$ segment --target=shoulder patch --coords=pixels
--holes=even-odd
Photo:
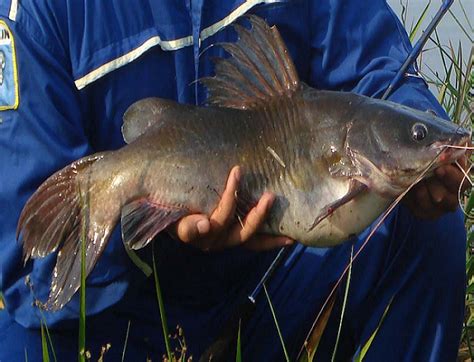
[[[18,73],[14,39],[11,31],[5,21],[0,20],[0,110],[17,109],[19,104]]]

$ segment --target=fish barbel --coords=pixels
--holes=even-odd
[[[26,203],[19,220],[17,236],[23,242],[24,259],[43,257],[59,249],[47,305],[52,309],[62,308],[79,288],[81,267],[80,238],[82,230],[86,230],[86,274],[90,273],[105,247],[116,224],[121,220],[123,241],[132,249],[144,248],[160,231],[184,216],[193,213],[211,214],[218,203],[231,167],[240,164],[242,171],[237,202],[243,213],[256,203],[264,191],[272,191],[276,196],[263,231],[275,235],[284,235],[310,246],[329,246],[338,244],[360,232],[387,208],[391,201],[411,184],[422,173],[460,157],[465,150],[439,147],[443,145],[465,145],[470,139],[470,132],[428,113],[417,111],[401,105],[344,92],[316,90],[301,82],[278,31],[256,16],[249,16],[250,28],[234,25],[239,37],[238,42],[221,45],[232,57],[216,61],[216,76],[201,80],[209,89],[208,107],[179,104],[169,100],[150,98],[136,102],[125,112],[122,132],[127,145],[119,150],[95,154],[76,161],[48,178]]]

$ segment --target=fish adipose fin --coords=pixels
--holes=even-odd
[[[122,209],[121,223],[122,225],[122,238],[125,244],[130,248],[136,250],[144,247],[161,231],[170,225],[189,213],[186,209],[173,207],[155,203],[145,198],[141,198],[125,205]]]
[[[162,115],[168,108],[181,106],[175,101],[158,98],[145,98],[147,99],[140,100],[131,105],[124,114],[123,118],[122,133],[124,139],[127,144],[133,141],[148,130],[152,126],[162,121]]]
[[[57,259],[52,278],[50,295],[44,307],[54,310],[62,308],[80,287],[81,261],[81,232],[94,223],[92,217],[88,217],[87,200],[90,193],[85,193],[77,180],[77,175],[86,173],[92,164],[102,158],[104,154],[96,154],[79,160],[59,171],[45,181],[29,200],[23,210],[18,223],[17,238],[23,245],[23,255],[25,262],[29,259],[43,257],[59,249]],[[118,217],[118,209],[115,217],[111,217],[106,225],[97,227],[86,235],[86,274],[90,273],[106,245]]]
[[[361,193],[367,190],[367,186],[355,180],[352,180],[347,193],[341,198],[323,208],[321,212],[315,220],[308,230],[309,231],[313,230],[319,223],[328,217],[337,209],[352,200]]]
[[[270,27],[259,17],[251,15],[248,16],[251,26],[250,30],[238,24],[233,26],[238,34],[239,40],[235,43],[223,43],[222,46],[232,57],[227,59],[220,58],[216,59],[216,75],[212,77],[207,77],[200,80],[208,89],[209,93],[207,104],[216,106],[240,109],[248,109],[255,108],[262,104],[267,103],[272,99],[284,96],[290,97],[301,86],[296,70],[289,53],[276,27]]]

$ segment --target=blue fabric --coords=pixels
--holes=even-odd
[[[24,360],[25,347],[30,361],[41,357],[39,338],[40,313],[32,305],[34,298],[46,300],[55,255],[29,262],[23,267],[20,247],[15,240],[16,224],[23,205],[39,184],[55,171],[86,154],[123,146],[120,128],[124,111],[135,101],[148,96],[156,96],[190,103],[203,102],[206,90],[192,84],[195,79],[213,73],[212,57],[224,54],[218,47],[211,48],[198,58],[199,52],[212,43],[236,39],[233,30],[226,28],[196,45],[196,34],[236,10],[243,1],[144,1],[83,1],[43,2],[21,0],[16,23],[8,21],[6,10],[0,7],[0,13],[11,28],[17,49],[21,101],[17,111],[2,111],[0,129],[0,288],[5,296],[7,312],[0,312],[0,361]],[[394,298],[388,315],[368,354],[368,360],[451,360],[455,358],[463,311],[464,273],[464,235],[461,215],[451,214],[436,222],[420,222],[401,207],[382,227],[355,264],[340,353],[350,357],[373,333],[389,300]],[[250,10],[278,26],[294,60],[302,80],[318,88],[352,91],[379,97],[401,65],[410,48],[408,38],[385,1],[297,0],[276,4],[260,4]],[[226,319],[241,294],[251,291],[276,252],[254,253],[241,249],[208,254],[164,238],[158,248],[159,268],[170,326],[183,325],[190,352],[196,357],[207,347]],[[110,360],[120,359],[128,321],[132,324],[127,355],[131,360],[143,360],[147,354],[158,360],[163,352],[158,311],[152,285],[130,261],[116,232],[87,281],[88,345],[96,359],[100,345],[111,343]],[[269,287],[289,349],[294,354],[322,302],[348,260],[350,247],[348,243],[332,249],[297,248]],[[243,334],[245,360],[258,360],[263,356],[278,360],[284,359],[265,299],[260,299],[254,316]],[[78,295],[63,310],[54,313],[42,312],[51,331],[59,361],[76,357]],[[167,42],[192,35],[195,44],[166,52],[158,45],[78,91],[74,82],[103,65],[126,54],[156,35]],[[391,96],[392,100],[445,115],[421,79],[410,78]],[[331,353],[338,321],[334,312],[321,351],[323,357]],[[144,258],[150,257],[150,248],[140,252]],[[363,235],[354,244],[360,246]],[[29,274],[31,283],[24,283]]]

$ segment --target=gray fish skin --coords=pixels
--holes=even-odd
[[[90,273],[104,249],[117,222],[121,220],[123,242],[132,249],[142,248],[170,224],[189,214],[198,213],[211,214],[218,203],[231,167],[241,165],[242,175],[237,200],[239,213],[244,214],[256,203],[265,190],[277,195],[262,231],[276,235],[285,235],[311,246],[337,245],[363,230],[399,195],[427,169],[427,177],[436,166],[457,160],[465,151],[439,148],[443,144],[463,146],[470,142],[470,132],[428,113],[421,112],[390,102],[377,100],[350,93],[315,90],[299,81],[292,62],[276,28],[270,28],[259,18],[250,16],[251,29],[236,27],[239,37],[238,43],[223,45],[233,58],[217,61],[215,77],[202,80],[209,90],[208,107],[197,107],[157,98],[144,99],[132,105],[124,115],[123,134],[127,145],[121,149],[89,156],[75,162],[54,174],[43,183],[26,204],[19,219],[17,233],[23,244],[24,259],[43,257],[59,249],[47,306],[50,310],[62,308],[79,288],[81,271],[80,243],[82,230],[86,233],[86,274]]]
[[[160,112],[161,119],[136,140],[110,157],[93,165],[95,173],[105,180],[110,172],[102,164],[108,160],[116,167],[119,159],[123,160],[120,169],[126,170],[126,175],[119,174],[126,182],[118,204],[123,205],[137,197],[145,195],[159,203],[186,208],[189,212],[210,214],[217,204],[230,168],[235,165],[241,165],[243,174],[239,195],[250,205],[254,204],[265,190],[274,192],[277,197],[269,216],[264,231],[276,235],[286,235],[308,245],[317,246],[335,245],[364,229],[410,184],[437,155],[440,150],[431,146],[434,142],[450,144],[465,144],[470,136],[468,132],[449,122],[444,121],[426,112],[420,112],[389,102],[378,101],[350,93],[319,91],[307,88],[291,99],[281,99],[263,110],[245,111],[209,107],[205,108],[175,104]],[[335,211],[310,232],[309,229],[324,207],[344,197],[354,179],[368,186],[369,190]],[[426,124],[429,136],[422,142],[412,140],[411,127],[418,123]],[[388,178],[378,180],[378,171]],[[159,99],[144,101],[159,104]],[[373,164],[365,165],[364,159],[370,160]],[[143,194],[130,192],[139,188]],[[132,172],[129,165],[136,165]],[[454,157],[463,153],[461,149]]]

